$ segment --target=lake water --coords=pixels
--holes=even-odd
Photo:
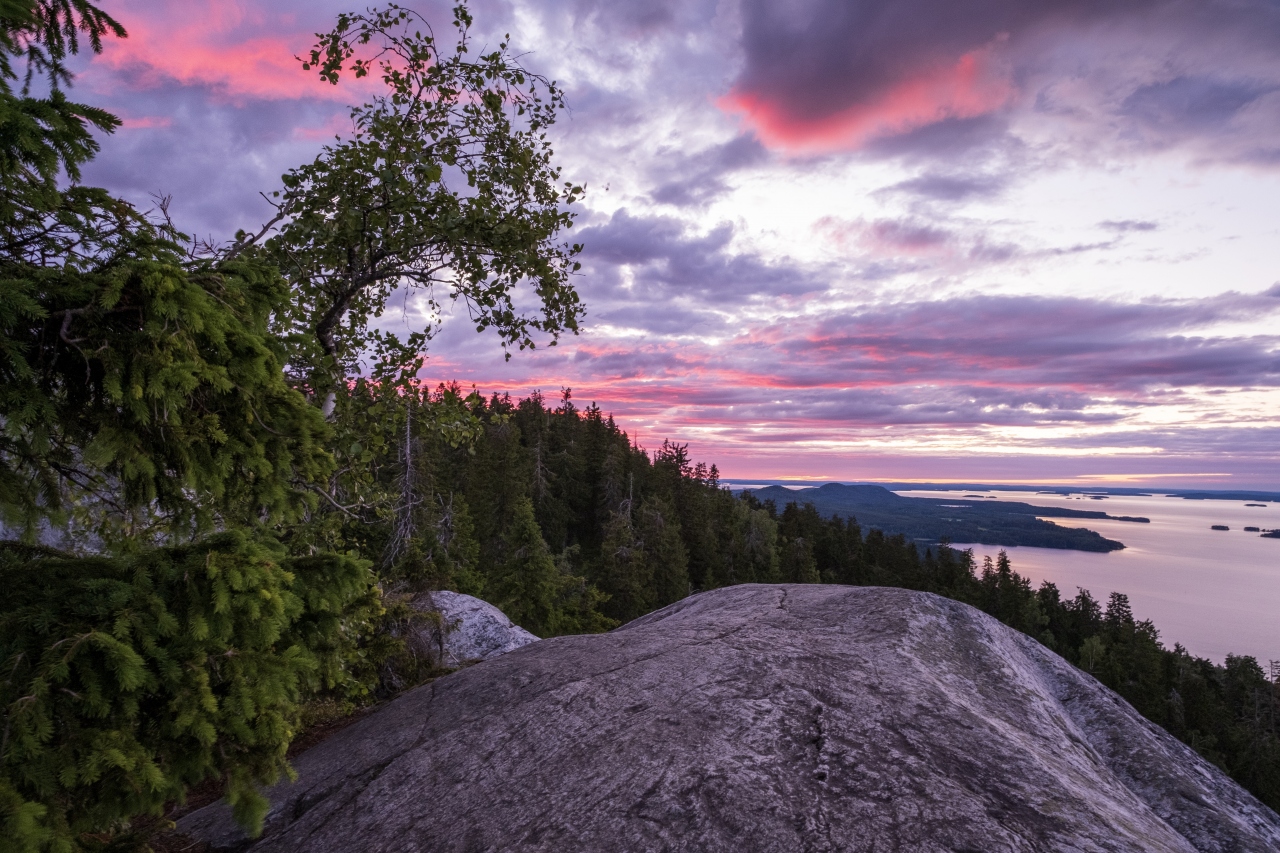
[[[1128,595],[1136,618],[1153,620],[1167,648],[1179,642],[1193,654],[1222,662],[1227,653],[1253,655],[1266,668],[1268,661],[1280,659],[1280,540],[1261,538],[1257,532],[1243,532],[1243,527],[1280,528],[1280,503],[1254,508],[1237,501],[1187,500],[1159,495],[1148,497],[1109,496],[1104,500],[1026,492],[934,491],[912,490],[897,493],[908,497],[959,498],[967,494],[981,494],[995,499],[1151,518],[1150,524],[1087,519],[1047,519],[1064,526],[1084,527],[1125,544],[1126,549],[1105,554],[1029,547],[1006,547],[1014,569],[1037,585],[1045,579],[1056,584],[1065,598],[1074,596],[1078,586],[1087,589],[1103,604],[1112,590]],[[996,556],[999,546],[955,543],[957,549],[973,548],[980,564],[983,555]],[[1214,524],[1229,526],[1229,531],[1210,530]]]

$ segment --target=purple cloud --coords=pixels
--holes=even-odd
[[[803,296],[823,292],[828,286],[816,272],[797,267],[785,257],[768,260],[749,252],[734,252],[731,247],[735,229],[731,223],[719,223],[702,235],[690,234],[690,228],[683,220],[661,216],[636,216],[623,209],[615,212],[606,222],[581,229],[574,237],[586,246],[583,257],[589,273],[612,283],[609,291],[601,295],[614,300],[628,291],[627,300],[640,299],[652,310],[667,299],[693,300],[710,305],[730,306],[755,297]],[[634,277],[632,284],[625,284],[619,272],[624,268]]]
[[[1262,325],[1280,312],[1280,283],[1261,293],[1209,295],[1225,287],[1259,290],[1276,277],[1267,263],[1231,249],[1268,239],[1266,216],[1204,236],[1205,226],[1253,203],[1280,161],[1280,7],[1263,0],[1046,0],[711,2],[476,0],[477,37],[483,45],[510,31],[527,65],[564,81],[572,109],[553,131],[567,179],[589,182],[589,196],[572,239],[586,244],[579,287],[588,311],[584,335],[503,363],[495,340],[455,317],[434,338],[424,378],[474,382],[486,390],[552,390],[567,385],[657,437],[702,438],[707,456],[730,463],[820,468],[857,440],[904,465],[888,437],[952,448],[954,471],[967,470],[961,447],[985,448],[995,433],[1005,445],[1043,453],[1045,426],[1062,452],[1157,447],[1211,467],[1273,441],[1280,341]],[[148,207],[151,193],[172,194],[179,225],[221,239],[268,216],[262,192],[345,127],[345,103],[362,100],[360,89],[318,87],[292,60],[347,2],[239,4],[221,0],[140,0],[113,7],[134,35],[86,67],[79,88],[126,119],[86,176]],[[1133,293],[1199,293],[1194,299],[1119,300],[980,293],[990,282],[1037,293],[1077,271],[1085,287],[1104,265]],[[1129,176],[1160,159],[1160,181],[1208,186],[1223,175],[1248,174],[1248,184],[1158,199],[1130,188]],[[1102,200],[1072,198],[1060,179],[1070,168],[1108,188]],[[1221,269],[1167,264],[1196,251],[1226,262]],[[437,27],[448,27],[447,2],[420,6]],[[1223,418],[1240,387],[1262,400]],[[1025,205],[1063,204],[1041,222]],[[1058,196],[1049,201],[1031,193],[1043,179]],[[1181,423],[1148,429],[1171,412]],[[793,190],[816,186],[812,205]]]
[[[1269,47],[1280,34],[1280,9],[1265,0],[1185,4],[1172,0],[1018,2],[1014,0],[878,0],[856,3],[826,0],[800,5],[743,0],[743,67],[723,104],[741,115],[770,146],[802,152],[856,149],[894,155],[969,151],[1014,145],[1010,121],[1018,115],[1069,116],[1084,110],[1109,118],[1112,126],[1096,125],[1095,132],[1119,132],[1118,140],[1159,148],[1188,140],[1230,140],[1231,156],[1263,163],[1275,154],[1271,140],[1280,124],[1274,93],[1280,90],[1280,63]]]

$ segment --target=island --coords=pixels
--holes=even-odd
[[[1036,494],[1055,495],[1065,497],[1078,495],[1080,500],[1089,499],[1095,495],[1119,497],[1150,497],[1158,495],[1189,500],[1212,500],[1280,503],[1280,492],[1245,490],[1175,490],[1154,492],[1150,490],[1130,487],[1070,486],[1039,487]],[[1023,485],[968,483],[893,482],[876,483],[893,490],[965,491],[970,492],[984,491],[1027,492],[1029,487]]]
[[[812,504],[822,516],[852,517],[864,528],[878,529],[888,534],[901,534],[924,545],[934,545],[943,541],[1001,546],[1027,546],[1095,552],[1108,552],[1123,549],[1124,544],[1084,528],[1061,526],[1045,518],[1086,519],[1148,523],[1148,518],[1110,515],[1104,512],[1037,506],[1021,502],[903,497],[879,485],[849,485],[830,483],[816,488],[788,489],[780,485],[748,490],[760,501],[772,501],[780,512],[790,503]]]

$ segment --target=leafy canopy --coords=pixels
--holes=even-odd
[[[470,14],[462,4],[454,8],[455,43],[446,51],[418,13],[393,5],[361,14],[341,15],[334,30],[322,35],[302,65],[336,86],[344,75],[381,77],[384,92],[351,111],[353,135],[326,147],[317,159],[284,175],[277,218],[258,236],[243,235],[230,254],[245,252],[278,222],[279,230],[265,244],[265,255],[277,263],[295,289],[294,299],[279,315],[281,330],[295,343],[294,369],[322,397],[358,369],[358,360],[372,350],[376,376],[416,371],[433,326],[412,331],[405,339],[369,327],[382,314],[393,291],[402,286],[424,293],[431,318],[437,318],[444,298],[464,303],[478,330],[494,327],[506,346],[533,347],[536,333],[550,334],[552,345],[563,331],[576,331],[582,308],[570,281],[581,246],[558,242],[559,233],[573,224],[570,208],[584,188],[561,180],[545,133],[565,104],[555,84],[522,68],[504,40],[491,52],[471,57]],[[541,310],[532,311],[520,300],[525,285]]]

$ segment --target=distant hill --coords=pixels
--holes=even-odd
[[[1042,494],[1108,496],[1146,496],[1159,495],[1194,500],[1258,501],[1280,503],[1280,491],[1145,488],[1101,486],[1037,485],[958,483],[880,482],[873,484],[895,491],[911,490],[918,491],[981,491],[1020,492],[1035,491]],[[824,484],[812,481],[721,479],[722,483],[730,485],[736,490],[744,486],[751,489],[755,484],[765,485],[817,487]]]
[[[949,498],[944,499],[903,497],[881,486],[830,483],[820,487],[796,490],[775,486],[749,490],[761,501],[773,501],[780,511],[789,503],[812,503],[822,516],[853,516],[864,529],[875,528],[890,534],[902,533],[909,539],[927,543],[937,543],[944,539],[953,542],[1005,546],[1026,546],[1104,552],[1124,549],[1123,543],[1103,537],[1095,531],[1058,525],[1040,518],[1103,519],[1142,523],[1149,522],[1146,518],[1110,515],[1104,512],[1039,506],[1018,502]]]

